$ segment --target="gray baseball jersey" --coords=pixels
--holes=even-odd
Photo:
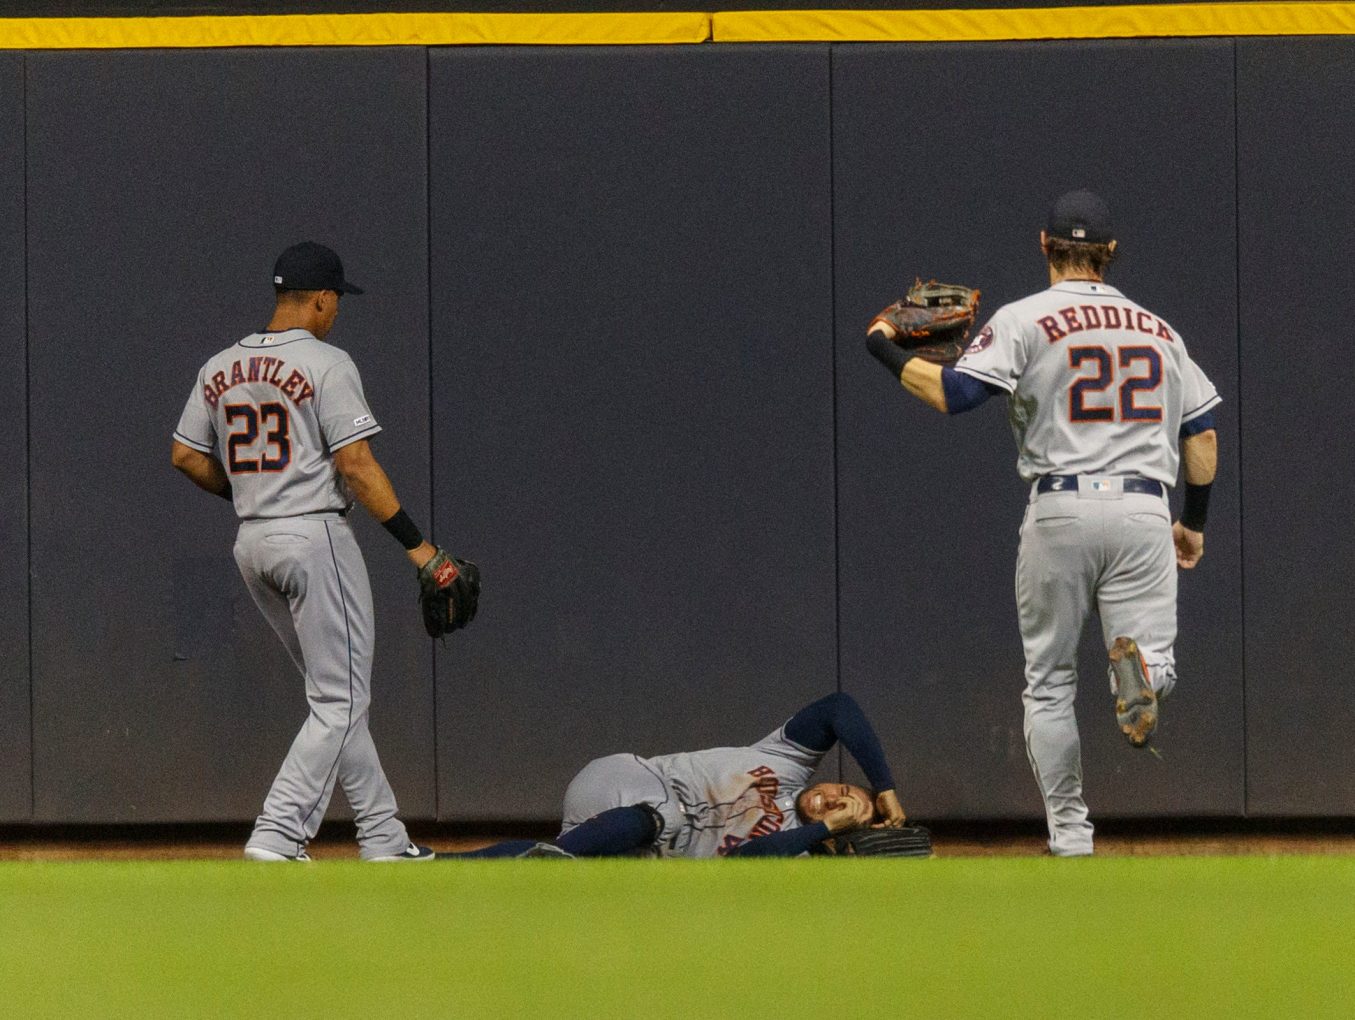
[[[783,726],[751,746],[717,748],[643,758],[633,755],[615,755],[593,761],[573,779],[564,797],[564,832],[606,809],[643,803],[655,808],[666,822],[659,846],[661,855],[699,858],[721,856],[753,838],[800,826],[794,801],[805,788],[823,756],[786,738]]]
[[[1050,474],[1138,475],[1174,486],[1178,469],[1178,435],[1181,425],[1205,413],[1220,401],[1216,389],[1191,359],[1180,336],[1167,323],[1102,282],[1067,281],[999,309],[956,365],[955,370],[999,387],[1010,395],[1009,416],[1019,450],[1018,471],[1026,482]]]
[[[333,452],[380,431],[364,398],[357,370],[347,355],[302,329],[251,335],[211,358],[201,370],[173,436],[180,443],[218,459],[227,473],[240,523],[233,554],[249,592],[304,678],[310,710],[279,769],[246,848],[294,858],[317,833],[337,783],[355,813],[361,857],[370,860],[401,854],[410,843],[367,725],[375,629],[372,596],[363,556],[345,516],[349,500],[332,460]]]
[[[1080,742],[1074,710],[1079,638],[1094,608],[1107,648],[1120,635],[1136,640],[1155,691],[1163,698],[1174,688],[1177,584],[1171,518],[1165,495],[1178,476],[1180,427],[1219,404],[1218,392],[1188,355],[1184,342],[1169,324],[1102,282],[1066,281],[999,309],[958,362],[955,369],[1009,393],[1009,415],[1019,450],[1018,471],[1028,483],[1052,475],[1045,492],[1034,484],[1022,528],[1016,575],[1016,599],[1025,659],[1025,733],[1028,756],[1045,804],[1052,852],[1061,856],[1092,853],[1093,829],[1082,793]]]
[[[346,353],[319,340],[302,328],[282,332],[252,334],[211,358],[202,368],[173,437],[186,446],[217,457],[229,473],[236,512],[240,518],[285,517],[345,509],[351,500],[333,465],[332,453],[346,445],[381,431],[366,402],[357,369]]]

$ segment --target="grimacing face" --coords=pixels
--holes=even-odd
[[[819,783],[804,790],[796,799],[797,811],[805,822],[810,823],[818,821],[840,805],[847,804],[855,811],[858,825],[863,826],[871,824],[875,815],[873,799],[869,791],[859,786],[837,783]]]

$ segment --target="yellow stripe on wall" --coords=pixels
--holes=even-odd
[[[832,42],[911,41],[929,42],[1154,37],[1333,35],[1355,34],[1355,3],[1202,3],[1052,8],[883,11],[745,11],[716,13],[712,22],[714,42]]]
[[[0,19],[0,50],[186,48],[299,46],[600,45],[780,42],[921,42],[1158,37],[1332,35],[1355,35],[1355,3],[1255,3],[1240,2],[1013,9],[769,11],[638,13],[528,13],[516,14],[420,13],[122,18],[50,18]]]
[[[481,14],[465,13],[165,17],[143,18],[48,18],[0,19],[0,49],[100,49],[304,46],[467,45],[487,44],[600,45],[701,43],[710,40],[710,14],[694,13]]]

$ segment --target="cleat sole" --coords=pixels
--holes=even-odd
[[[1158,699],[1149,682],[1146,663],[1135,641],[1126,637],[1117,637],[1107,652],[1115,682],[1117,697],[1115,705],[1117,722],[1131,745],[1136,748],[1146,748],[1158,722]]]

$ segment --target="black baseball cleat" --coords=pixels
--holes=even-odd
[[[1117,637],[1108,651],[1111,677],[1116,696],[1116,720],[1132,747],[1146,748],[1158,722],[1160,707],[1148,676],[1146,664],[1133,638]]]
[[[534,858],[551,859],[574,859],[574,855],[549,842],[537,842],[535,845],[517,855],[518,859]]]
[[[376,863],[399,862],[419,862],[432,861],[436,859],[436,854],[431,848],[420,846],[410,843],[405,850],[398,854],[371,858],[369,862]]]

